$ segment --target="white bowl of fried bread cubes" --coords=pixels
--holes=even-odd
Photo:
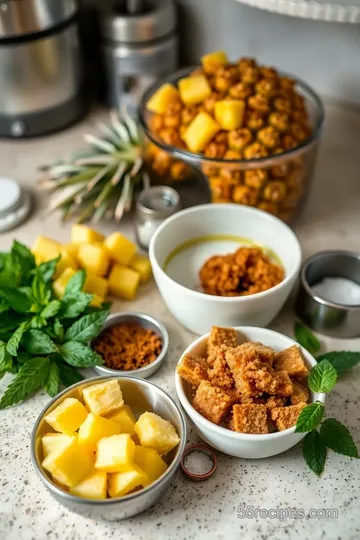
[[[244,458],[265,458],[279,454],[294,446],[304,437],[306,433],[295,433],[295,426],[298,416],[305,405],[317,400],[324,403],[325,395],[312,392],[307,385],[307,375],[316,362],[311,354],[289,337],[268,329],[252,327],[242,327],[228,328],[212,327],[211,332],[198,338],[185,350],[178,363],[175,377],[176,391],[181,404],[194,426],[198,434],[206,443],[228,455]]]

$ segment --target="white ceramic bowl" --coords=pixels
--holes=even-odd
[[[250,325],[262,327],[268,325],[281,309],[289,295],[297,279],[301,264],[301,248],[295,235],[288,226],[278,219],[260,210],[236,204],[205,204],[181,211],[169,218],[158,228],[151,241],[149,251],[154,276],[161,294],[170,311],[182,325],[197,334],[202,334],[208,331],[211,325],[226,326]],[[252,295],[240,297],[222,297],[209,295],[199,292],[198,272],[204,262],[212,255],[233,252],[240,244],[239,236],[271,250],[278,256],[285,270],[285,279],[274,287],[266,291]],[[188,247],[172,258],[165,272],[164,267],[175,248],[188,242]],[[193,244],[195,239],[214,237],[218,238],[210,241]],[[234,240],[229,240],[230,235]]]
[[[176,372],[175,379],[176,391],[181,404],[194,426],[198,434],[205,442],[228,455],[244,458],[265,458],[282,453],[295,445],[304,438],[305,433],[295,433],[295,426],[283,431],[266,434],[248,434],[238,433],[212,423],[195,410],[191,403],[191,387]],[[239,344],[246,341],[258,341],[272,348],[277,351],[281,351],[297,343],[288,337],[268,329],[249,327],[236,327]],[[205,356],[207,340],[209,333],[197,339],[184,351],[183,355],[188,354],[192,355]],[[316,360],[306,349],[300,347],[309,370],[316,364]],[[325,394],[311,393],[311,401],[318,400],[324,404]]]

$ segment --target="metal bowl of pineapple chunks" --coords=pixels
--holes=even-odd
[[[33,429],[31,448],[32,462],[39,477],[56,500],[72,511],[90,518],[116,521],[136,515],[154,505],[168,487],[180,463],[186,440],[186,425],[184,416],[179,407],[167,393],[149,381],[128,377],[112,376],[107,378],[97,377],[77,383],[56,396],[42,411]]]

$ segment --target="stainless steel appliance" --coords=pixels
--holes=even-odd
[[[17,138],[44,134],[62,128],[71,123],[83,113],[85,104],[83,93],[84,79],[78,23],[78,6],[76,0],[0,0],[0,136]]]

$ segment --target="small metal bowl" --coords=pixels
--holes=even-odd
[[[146,314],[131,312],[129,313],[118,313],[110,315],[107,319],[103,327],[102,331],[109,327],[114,326],[120,323],[137,324],[142,327],[153,331],[162,339],[162,349],[160,355],[151,363],[141,368],[129,371],[112,369],[105,366],[94,366],[95,371],[100,375],[105,376],[114,375],[112,376],[120,375],[123,377],[136,377],[146,379],[155,373],[166,359],[169,345],[169,337],[165,326],[154,318]]]
[[[63,401],[66,397],[82,398],[81,390],[86,387],[98,382],[103,382],[105,378],[97,377],[77,383],[59,394],[41,412],[35,424],[32,435],[31,448],[31,455],[34,468],[44,484],[57,501],[72,511],[93,519],[102,519],[112,521],[124,519],[138,514],[154,504],[169,486],[174,475],[180,464],[186,441],[186,425],[184,416],[180,408],[170,396],[160,388],[149,381],[128,377],[110,376],[108,380],[115,378],[119,380],[125,403],[131,407],[136,417],[146,411],[151,411],[170,421],[175,427],[180,438],[179,445],[163,458],[170,465],[160,478],[146,488],[123,497],[103,500],[92,500],[74,496],[57,486],[51,479],[41,465],[43,458],[41,438],[45,433],[53,431],[44,420],[45,416]]]
[[[319,252],[308,259],[303,265],[300,277],[300,287],[296,301],[296,310],[300,318],[311,328],[332,337],[341,338],[352,338],[360,335],[360,305],[349,305],[332,302],[314,292],[312,287],[324,278],[329,277],[344,277],[360,285],[360,253],[348,251],[335,250]]]

